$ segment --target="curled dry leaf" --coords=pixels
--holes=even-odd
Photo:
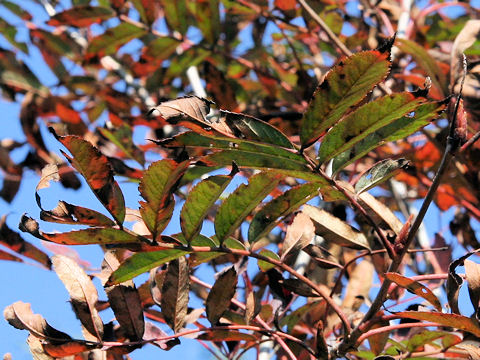
[[[293,221],[287,228],[285,237],[283,243],[281,260],[285,259],[286,255],[291,251],[295,252],[301,250],[311,242],[315,235],[315,227],[312,221],[308,215],[300,211],[295,217]]]
[[[480,317],[480,265],[474,262],[469,260],[464,261],[466,279],[468,284],[468,288],[470,297],[477,319]]]
[[[462,54],[471,46],[472,46],[477,39],[480,33],[480,20],[469,20],[457,36],[453,44],[451,52],[451,73],[450,86],[454,87],[454,83],[458,77],[461,77],[462,71]],[[468,83],[464,85],[468,85]]]
[[[328,242],[332,242],[339,245],[355,249],[369,249],[368,239],[363,234],[338,218],[332,215],[326,211],[309,205],[304,205],[303,213],[309,216],[313,222],[316,234],[323,237]]]
[[[83,326],[84,331],[84,335],[87,340],[101,340],[103,336],[103,323],[95,306],[98,300],[98,296],[97,291],[91,279],[80,266],[71,259],[62,255],[56,255],[51,258],[55,271],[67,289],[69,293],[72,307]]]
[[[347,309],[358,310],[359,304],[358,299],[367,299],[370,289],[372,285],[374,270],[374,266],[370,260],[365,259],[358,263],[355,267],[353,271],[350,276],[350,279],[347,286],[345,296],[343,300],[342,307]]]

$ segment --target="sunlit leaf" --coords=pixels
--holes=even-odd
[[[172,215],[174,202],[173,194],[182,176],[188,168],[189,161],[185,161],[178,163],[172,160],[161,160],[151,164],[144,174],[139,187],[140,193],[145,200],[140,202],[140,212],[145,223],[152,234],[154,239],[160,234],[167,225]]]
[[[386,159],[379,162],[374,165],[364,173],[362,175],[358,180],[355,185],[355,190],[357,194],[359,194],[372,188],[384,182],[395,175],[399,171],[408,165],[409,161],[405,159],[401,158],[396,160],[390,159]]]
[[[189,295],[189,269],[185,257],[179,257],[169,263],[165,276],[162,288],[161,306],[163,315],[167,324],[173,329],[176,334],[185,325],[185,316],[187,315]]]
[[[480,328],[473,320],[468,317],[460,315],[454,314],[449,314],[437,312],[408,311],[407,311],[395,313],[400,318],[413,319],[417,320],[428,321],[440,324],[444,326],[456,328],[461,330],[466,331],[476,336],[480,336]]]
[[[398,285],[406,289],[410,292],[418,296],[423,298],[435,307],[437,311],[441,311],[442,307],[438,299],[430,289],[418,282],[409,278],[396,273],[386,273],[384,276]]]
[[[218,322],[225,311],[229,308],[231,300],[235,293],[237,281],[237,273],[234,267],[232,266],[219,275],[208,296],[206,302],[206,311],[208,319],[213,326],[217,325]]]
[[[263,236],[269,233],[277,224],[281,218],[293,212],[301,206],[316,196],[318,196],[319,184],[312,183],[309,183],[295,187],[294,187],[269,202],[257,213],[255,215],[251,222],[248,232],[248,238],[251,243],[258,241]]]
[[[231,175],[220,175],[212,176],[198,183],[190,192],[185,202],[180,214],[180,223],[184,236],[189,243],[193,237],[197,235],[200,231],[204,220],[208,214],[208,211],[228,185],[237,171],[238,170],[233,169]]]
[[[115,27],[107,29],[104,33],[92,39],[87,49],[87,55],[92,56],[96,55],[100,57],[114,53],[119,47],[134,39],[138,38],[146,34],[147,30],[132,24],[123,22]]]
[[[326,211],[306,204],[303,209],[303,213],[309,216],[313,222],[316,234],[323,237],[328,242],[332,242],[337,244],[343,246],[355,249],[370,249],[368,241],[365,235],[338,218]]]
[[[349,149],[364,139],[370,134],[415,110],[425,99],[416,97],[413,93],[405,92],[393,95],[388,95],[366,104],[346,117],[333,127],[326,135],[322,141],[319,153],[319,161],[323,163]]]
[[[271,258],[275,260],[280,261],[280,258],[277,253],[267,249],[262,249],[259,254],[267,258]],[[270,269],[275,267],[275,265],[267,261],[262,260],[258,259],[258,266],[261,270],[265,272],[269,270]]]
[[[110,277],[107,286],[118,284],[131,279],[155,267],[159,266],[189,253],[189,251],[174,249],[168,249],[159,251],[136,253],[123,262],[119,267]]]
[[[88,6],[77,6],[58,13],[51,17],[47,23],[51,26],[56,26],[63,25],[81,27],[86,27],[92,24],[102,22],[100,21],[106,20],[114,16],[115,14],[113,10],[109,8],[105,7],[92,6],[86,5]]]
[[[221,243],[237,229],[251,211],[272,191],[277,187],[281,176],[278,174],[266,172],[262,172],[249,178],[248,184],[241,184],[222,204],[219,208],[214,221],[216,234],[218,239]]]
[[[378,146],[388,142],[404,139],[418,130],[422,127],[428,125],[432,120],[436,119],[445,108],[445,102],[431,102],[419,106],[415,111],[414,116],[404,116],[381,128],[370,134],[351,148],[340,154],[334,158],[332,167],[334,174],[342,168],[362,157]]]
[[[119,186],[113,177],[113,172],[107,158],[88,142],[75,136],[64,136],[66,137],[57,136],[57,138],[69,151],[73,156],[71,157],[63,153],[66,158],[85,179],[99,200],[119,223],[123,222],[125,215],[125,205],[123,195]]]
[[[390,69],[389,52],[382,52],[376,51],[367,51],[358,53],[341,61],[332,69],[328,73],[326,77],[316,90],[311,100],[308,108],[303,117],[300,135],[303,149],[314,143],[326,130],[337,122],[345,113],[350,107],[356,104],[376,85],[386,77]]]
[[[101,340],[103,335],[104,326],[102,321],[95,306],[98,299],[98,293],[91,279],[79,265],[71,259],[62,255],[56,255],[52,257],[52,262],[56,273],[65,286],[69,293],[71,301],[72,307],[83,326],[84,330],[84,335],[87,340]]]

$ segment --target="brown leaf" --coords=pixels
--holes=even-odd
[[[87,340],[101,340],[103,335],[103,323],[95,307],[98,300],[98,296],[97,291],[91,279],[78,264],[71,259],[62,255],[56,255],[52,257],[54,269],[62,282],[63,282],[69,293],[72,307],[83,326],[84,330],[84,335]]]
[[[167,337],[166,333],[149,321],[145,322],[145,327],[144,340],[149,342],[154,345],[157,346],[163,350],[170,350],[174,346],[181,343],[178,338],[167,340],[162,340],[159,338]]]
[[[309,216],[313,222],[316,234],[323,237],[328,242],[332,242],[341,246],[357,249],[369,249],[368,241],[364,234],[360,232],[338,218],[332,215],[326,211],[309,205],[304,205],[303,213]]]
[[[281,259],[283,260],[287,254],[291,251],[295,252],[301,250],[310,243],[315,235],[315,228],[312,221],[309,216],[300,211],[295,217],[293,221],[287,228],[285,237],[283,242],[282,253]]]
[[[62,342],[64,341],[71,340],[71,337],[65,333],[61,332],[50,326],[44,318],[40,315],[32,312],[30,304],[19,301],[11,305],[7,306],[4,310],[4,318],[14,327],[21,330],[27,330],[34,336],[38,338]]]
[[[54,358],[47,354],[43,348],[41,341],[39,338],[30,334],[27,339],[27,343],[29,347],[30,353],[31,353],[34,360],[54,360]]]
[[[259,297],[259,293],[255,293],[252,289],[249,293],[246,300],[245,316],[245,320],[247,325],[260,313],[261,309],[261,300]]]
[[[358,263],[351,274],[346,290],[342,305],[343,308],[352,309],[355,311],[358,310],[353,307],[358,304],[358,297],[368,298],[369,291],[372,285],[374,269],[373,265],[370,260],[365,259]]]
[[[342,265],[338,264],[337,259],[330,253],[326,250],[314,244],[310,244],[303,248],[303,249],[317,264],[320,268],[325,269],[342,268]]]
[[[474,262],[469,260],[464,260],[465,273],[466,279],[468,283],[468,288],[470,297],[477,319],[479,318],[480,310],[479,306],[480,304],[480,265]]]
[[[38,190],[50,187],[50,181],[54,181],[58,182],[60,179],[58,168],[56,164],[47,164],[42,170],[41,174],[41,178],[39,182],[36,187],[35,191],[38,192]]]
[[[368,337],[368,339],[370,346],[371,350],[373,351],[375,355],[382,353],[387,343],[390,336],[390,332],[382,332]],[[370,329],[371,330],[387,326],[390,324],[389,321],[381,320],[373,325]]]
[[[292,292],[298,295],[306,297],[320,297],[318,296],[320,295],[315,292],[307,285],[301,281],[297,279],[282,279],[284,280],[280,280],[280,284],[287,290]]]
[[[398,219],[396,215],[384,204],[370,194],[364,191],[358,198],[359,203],[364,207],[367,212],[373,219],[377,224],[381,225],[385,224],[398,235],[401,230],[403,226],[402,222]]]
[[[230,303],[235,293],[237,281],[237,273],[234,267],[232,266],[220,274],[207,297],[206,304],[206,311],[208,319],[213,326],[216,326],[224,312],[230,307]]]
[[[216,330],[215,331],[211,331],[201,334],[196,338],[200,340],[219,341],[254,341],[258,339],[254,335],[243,333],[237,331],[225,330]]]
[[[17,262],[22,262],[24,261],[20,258],[14,255],[4,251],[0,249],[0,258],[1,260],[5,260]]]
[[[0,243],[15,252],[21,255],[29,258],[38,262],[44,266],[50,269],[51,267],[51,262],[47,254],[28,242],[25,241],[20,235],[9,228],[6,223],[6,216],[3,216],[0,220]]]
[[[468,253],[450,263],[448,272],[447,285],[446,283],[447,293],[447,297],[449,305],[453,314],[461,314],[458,306],[458,297],[461,285],[463,284],[463,280],[456,272],[456,268],[463,265],[465,259],[478,252],[480,249]]]
[[[451,52],[451,81],[450,85],[453,87],[456,78],[461,77],[462,72],[462,54],[471,46],[472,46],[477,39],[480,33],[480,20],[469,20],[457,36],[453,44]]]
[[[169,122],[175,124],[180,120],[184,120],[189,118],[194,120],[202,126],[206,125],[210,127],[209,122],[206,118],[210,110],[210,105],[214,103],[206,99],[195,96],[186,96],[161,103],[149,111],[149,114],[155,116],[160,116]]]
[[[189,296],[189,271],[188,264],[184,256],[169,262],[162,288],[161,306],[162,312],[166,322],[174,331],[176,333],[184,327],[185,321],[185,316],[187,315]]]
[[[141,340],[143,336],[145,326],[142,305],[139,294],[132,280],[130,280],[119,284],[105,287],[109,302],[112,309],[118,322],[128,338],[132,341]],[[119,267],[120,262],[115,253],[111,251],[106,251],[102,266],[102,283],[104,286],[110,275]]]
[[[113,221],[101,213],[94,210],[71,204],[64,201],[59,201],[56,207],[51,210],[41,210],[40,215],[40,219],[44,221],[68,224],[78,224],[94,226],[112,226],[116,224]]]

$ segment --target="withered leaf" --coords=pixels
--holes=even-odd
[[[369,291],[372,285],[374,269],[372,262],[366,259],[365,259],[358,263],[355,268],[351,274],[346,290],[345,296],[342,305],[344,308],[351,309],[355,311],[359,308],[355,308],[358,304],[358,297],[368,298]]]
[[[303,282],[297,279],[284,279],[280,281],[280,283],[284,288],[298,295],[306,297],[320,297],[318,296],[320,295],[315,292],[307,285]]]
[[[178,338],[167,340],[160,340],[164,337],[168,337],[166,333],[149,321],[145,322],[145,327],[144,340],[147,341],[163,350],[170,350],[174,346],[180,344],[180,340]]]
[[[309,216],[302,212],[299,212],[295,217],[293,221],[287,228],[285,236],[283,243],[282,254],[281,259],[285,259],[286,255],[291,251],[295,252],[301,250],[311,242],[315,235],[315,228],[313,223]]]
[[[469,260],[465,260],[464,262],[466,281],[467,279],[469,293],[470,297],[477,319],[479,318],[480,310],[479,306],[480,304],[480,265],[474,262]]]
[[[247,297],[246,301],[245,316],[245,320],[247,324],[247,325],[260,313],[261,309],[261,300],[259,297],[259,293],[253,292],[255,291],[250,291]]]
[[[339,245],[355,249],[369,249],[368,239],[363,234],[338,218],[332,215],[326,211],[309,205],[305,205],[303,211],[307,215],[311,218],[315,227],[315,233],[323,237],[328,243],[329,241]]]
[[[235,293],[237,281],[237,273],[234,267],[232,266],[220,274],[207,297],[206,304],[206,311],[208,319],[213,326],[217,325],[221,317],[228,308]]]
[[[143,309],[139,294],[132,279],[116,285],[110,286],[106,286],[105,289],[112,309],[118,322],[128,338],[132,341],[141,340],[143,336],[145,325],[143,315]],[[111,251],[106,251],[102,266],[102,281],[104,286],[110,275],[119,267],[120,262],[115,253]]]
[[[65,286],[69,293],[72,307],[83,326],[84,331],[84,335],[87,340],[101,340],[103,335],[103,323],[95,306],[98,300],[98,296],[97,291],[91,279],[79,265],[68,257],[61,255],[56,255],[51,258],[55,271]]]
[[[185,316],[187,315],[189,295],[189,271],[188,264],[184,256],[180,257],[180,258],[170,261],[165,276],[162,288],[161,307],[163,315],[167,324],[173,329],[175,333],[182,329],[185,323]]]

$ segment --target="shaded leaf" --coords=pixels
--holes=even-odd
[[[397,284],[399,286],[406,289],[410,292],[426,300],[435,307],[437,311],[441,311],[442,309],[441,303],[431,290],[425,286],[418,282],[409,278],[396,273],[385,273],[385,277]]]
[[[386,77],[390,69],[389,52],[381,52],[376,50],[360,52],[342,60],[332,69],[328,73],[313,95],[308,108],[303,117],[300,135],[303,149],[310,146],[330,127],[336,123],[345,113],[350,107],[358,103],[376,85]]]
[[[408,311],[395,313],[397,317],[403,318],[434,322],[442,325],[459,329],[465,331],[469,332],[476,336],[480,336],[480,327],[477,326],[473,320],[467,317],[461,315],[453,314],[448,314],[436,312]]]
[[[255,207],[271,192],[276,188],[281,178],[279,174],[267,172],[261,172],[249,178],[248,184],[242,184],[222,203],[217,212],[214,223],[217,238],[221,243],[236,230]]]
[[[269,233],[277,224],[281,218],[293,212],[301,206],[313,198],[318,195],[319,184],[312,183],[308,183],[294,187],[267,203],[260,211],[256,213],[250,224],[248,232],[248,239],[251,244],[257,241],[263,236]]]
[[[19,42],[15,40],[17,33],[17,29],[12,25],[6,21],[4,19],[0,18],[0,32],[10,44],[24,52],[28,54],[28,49],[27,45],[23,42]]]
[[[212,176],[198,183],[190,192],[185,202],[180,214],[180,223],[185,239],[189,242],[200,232],[204,218],[208,215],[208,211],[226,188],[238,170],[234,167],[230,175],[220,175]]]
[[[372,188],[384,182],[395,175],[398,171],[408,166],[409,162],[408,160],[402,158],[396,160],[390,159],[386,159],[376,163],[361,176],[358,180],[355,185],[355,190],[357,194],[359,194]]]
[[[188,18],[187,13],[186,0],[181,0],[173,2],[173,3],[167,0],[159,0],[165,13],[165,18],[168,25],[171,30],[179,31],[184,36],[188,28]]]
[[[320,295],[315,292],[307,285],[303,282],[297,279],[284,279],[280,281],[280,283],[285,289],[294,293],[301,296],[308,297],[320,297],[318,296]]]
[[[448,94],[448,86],[445,75],[439,66],[434,58],[427,52],[425,48],[418,44],[413,41],[405,39],[398,39],[397,47],[404,52],[412,56],[418,66],[422,68],[432,80],[433,84],[440,90],[443,92],[443,95]]]
[[[208,296],[206,302],[206,311],[208,319],[213,326],[217,325],[224,312],[229,308],[232,299],[235,294],[237,279],[237,273],[234,267],[231,266],[219,275]]]
[[[94,226],[103,226],[107,227],[116,225],[113,221],[101,213],[97,212],[97,211],[71,204],[64,201],[59,201],[56,207],[51,210],[41,210],[40,215],[40,219],[44,221],[68,224],[78,224]]]
[[[356,265],[351,274],[345,291],[345,295],[343,300],[342,307],[350,310],[357,311],[362,303],[364,299],[368,299],[369,292],[372,286],[374,271],[374,267],[371,261],[367,259],[364,259]]]
[[[113,53],[121,46],[132,40],[147,34],[147,30],[132,24],[123,22],[115,27],[107,29],[104,33],[92,39],[87,49],[87,56],[95,56],[102,57]]]
[[[189,269],[185,257],[180,257],[171,261],[170,260],[165,276],[162,288],[161,307],[163,315],[167,324],[173,329],[175,333],[178,333],[184,326],[188,308],[189,292]]]
[[[58,13],[51,17],[47,24],[51,26],[56,26],[63,25],[81,27],[86,27],[92,24],[101,22],[115,16],[115,12],[111,9],[106,7],[91,6],[88,5],[84,6],[76,6],[67,10]]]
[[[84,335],[87,340],[101,340],[103,336],[104,325],[95,306],[98,300],[98,293],[91,279],[79,265],[68,257],[61,255],[53,255],[52,262],[56,273],[65,286],[69,293],[72,307],[84,328],[89,333],[84,332]]]
[[[247,325],[260,313],[261,309],[261,301],[260,297],[258,293],[255,293],[253,290],[248,293],[246,301],[245,312],[245,320]]]
[[[75,355],[95,349],[100,348],[100,346],[95,344],[90,344],[77,340],[68,341],[60,344],[55,344],[51,343],[43,344],[43,348],[46,353],[51,356],[55,358],[61,358],[73,355]]]
[[[145,163],[144,154],[133,142],[133,131],[131,127],[123,123],[122,125],[113,129],[97,128],[103,136],[109,140],[117,146],[127,157],[137,161],[140,165],[144,166]]]
[[[315,228],[309,216],[300,211],[294,218],[291,224],[287,228],[282,248],[282,254],[281,258],[285,259],[286,255],[291,251],[295,252],[301,250],[310,243],[315,235]]]
[[[321,143],[319,154],[319,161],[322,163],[332,158],[353,147],[368,136],[376,131],[415,110],[425,99],[420,97],[416,97],[413,93],[404,92],[396,94],[384,96],[362,106],[339,122],[326,134]]]
[[[188,251],[173,249],[168,249],[166,250],[137,253],[133,255],[123,262],[118,269],[113,272],[106,285],[109,286],[129,280],[157,266],[159,266],[189,253]]]
[[[302,212],[310,217],[315,227],[315,233],[320,236],[321,236],[328,242],[330,241],[339,245],[355,249],[370,249],[367,238],[360,232],[338,218],[326,211],[309,205],[305,205]]]
[[[158,17],[159,5],[155,1],[145,0],[133,0],[132,2],[135,7],[139,13],[140,17],[145,24],[152,25]]]
[[[78,171],[79,171],[86,180],[88,184],[99,200],[119,223],[123,222],[125,215],[125,207],[124,198],[120,188],[113,177],[113,172],[107,158],[88,142],[76,136],[55,136],[69,151],[73,156],[73,158],[62,152],[67,159],[74,167]]]
[[[268,123],[248,115],[221,110],[222,119],[237,138],[244,138],[250,140],[262,142],[280,146],[286,148],[295,149],[295,146],[291,142],[286,135],[276,128]]]
[[[342,265],[339,264],[334,256],[324,249],[314,244],[310,244],[305,247],[302,250],[308,254],[317,264],[321,268],[325,269],[342,268]]]
[[[20,258],[10,253],[4,251],[0,249],[0,260],[4,260],[18,262],[22,262],[24,261]]]
[[[46,92],[38,79],[30,69],[21,61],[16,59],[15,53],[3,49],[0,53],[0,83],[17,88],[21,89],[26,92],[34,90],[41,92]]]
[[[212,44],[216,44],[219,38],[220,30],[220,23],[219,0],[210,0],[202,2],[192,1],[188,1],[186,2],[189,12],[195,17],[197,26],[201,31],[204,38],[208,43]]]
[[[181,178],[189,166],[189,161],[185,161],[178,163],[172,160],[161,160],[151,164],[144,174],[139,186],[139,192],[146,201],[140,201],[140,212],[145,223],[152,234],[154,241],[167,225],[172,215],[174,202],[173,193],[176,189]]]
[[[0,244],[21,255],[36,261],[44,266],[49,269],[51,268],[51,262],[47,254],[42,251],[30,243],[26,241],[16,232],[12,230],[7,226],[6,221],[6,217],[5,215],[0,218]]]
[[[51,340],[54,341],[60,341],[71,340],[70,336],[50,326],[42,316],[32,312],[30,304],[19,301],[11,305],[7,306],[4,310],[4,316],[10,325],[21,330],[27,330],[34,336],[38,338]]]
[[[262,249],[259,254],[267,258],[270,258],[275,260],[280,261],[280,258],[277,253],[267,249]],[[275,265],[267,261],[262,260],[258,259],[257,261],[258,263],[258,267],[259,267],[261,271],[265,272],[269,270],[270,269],[275,267]]]
[[[368,337],[369,344],[371,348],[375,355],[382,353],[387,343],[390,336],[390,332],[381,332],[383,333],[373,334],[374,335]],[[372,330],[375,329],[387,326],[389,326],[390,322],[385,320],[380,320],[379,322],[374,324],[371,328]]]
[[[131,280],[112,286],[105,286],[106,282],[112,273],[119,267],[120,263],[115,253],[111,251],[106,251],[102,266],[102,283],[105,287],[106,294],[107,294],[110,306],[113,311],[118,322],[128,338],[132,341],[141,340],[144,334],[145,326],[143,315],[143,309],[139,294],[134,284]]]

